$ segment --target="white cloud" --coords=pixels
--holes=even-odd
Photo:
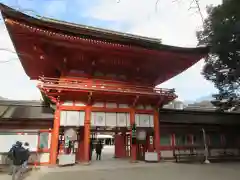
[[[47,16],[52,17],[56,17],[60,14],[62,14],[66,12],[67,10],[68,1],[64,0],[50,0],[52,1],[48,1],[48,3],[45,3],[44,6],[44,15]]]
[[[203,96],[210,95],[213,93],[217,93],[217,92],[216,88],[215,90],[212,83],[204,79],[200,73],[201,70],[204,65],[204,61],[202,60],[201,60],[186,71],[173,78],[168,81],[163,83],[158,87],[171,88],[175,88],[176,91],[179,99],[182,100],[193,100],[198,99],[198,98]]]
[[[0,26],[0,47],[1,51],[0,52],[1,56],[0,61],[0,96],[11,99],[22,100],[30,100],[34,99],[35,100],[39,100],[40,98],[40,93],[38,89],[36,87],[36,82],[32,81],[31,82],[25,73],[20,62],[16,54],[11,52],[15,52],[14,48],[8,33],[4,25],[2,23]]]
[[[201,17],[193,10],[188,11],[191,0],[180,0],[174,3],[172,0],[160,0],[157,7],[157,12],[155,6],[156,0],[121,0],[117,3],[120,0],[99,0],[99,3],[94,3],[91,7],[82,12],[75,12],[78,13],[83,13],[87,16],[101,20],[109,20],[117,22],[121,27],[128,27],[127,32],[152,37],[161,38],[165,44],[180,46],[195,46],[197,42],[196,40],[195,33],[196,29],[201,25]],[[17,55],[6,51],[0,51],[1,56],[0,63],[0,96],[15,99],[40,99],[40,95],[39,91],[36,87],[36,83],[29,80],[24,71],[19,60],[17,60]],[[212,84],[203,79],[203,77],[199,73],[204,63],[200,62],[185,72],[169,81],[162,84],[161,86],[172,88],[176,88],[178,94],[181,99],[193,99],[204,95],[214,91]],[[55,17],[60,14],[66,12],[66,1],[59,1],[55,0],[50,2],[49,6],[46,6],[45,13]],[[10,49],[14,51],[12,43],[4,26],[0,24],[0,48]],[[208,4],[217,4],[221,3],[221,0],[200,0],[201,6],[203,8]],[[1,61],[7,61],[12,60],[11,62],[5,63],[1,63]],[[203,11],[204,16],[207,14]]]
[[[161,38],[164,44],[187,47],[193,47],[197,45],[196,31],[202,26],[202,22],[200,14],[193,8],[188,10],[192,1],[193,0],[179,0],[174,2],[170,0],[160,0],[156,7],[156,0],[122,0],[118,3],[112,0],[101,0],[99,4],[88,11],[86,15],[102,20],[109,20],[118,22],[129,27],[127,31],[131,33],[150,37]],[[171,88],[175,88],[180,99],[193,99],[216,92],[215,88],[210,82],[206,81],[200,73],[205,62],[201,61],[195,65],[176,77],[162,84],[161,87]],[[203,16],[206,17],[205,7],[211,4],[215,5],[220,4],[222,0],[199,0]]]
[[[102,20],[116,21],[120,23],[125,24],[129,26],[128,32],[142,35],[150,37],[157,37],[163,39],[163,43],[167,44],[185,46],[195,46],[197,40],[195,34],[197,28],[201,26],[202,23],[200,14],[196,12],[196,9],[188,10],[192,1],[193,0],[179,0],[174,2],[170,0],[160,0],[156,7],[156,0],[122,0],[118,3],[118,1],[110,0],[101,0],[97,6],[91,8],[87,11],[86,16],[90,16]],[[206,17],[205,7],[209,4],[213,4],[215,5],[221,3],[221,0],[200,0],[202,10],[202,14]]]

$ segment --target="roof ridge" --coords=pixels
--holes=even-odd
[[[117,34],[125,36],[128,36],[133,38],[137,38],[145,40],[149,40],[153,41],[158,42],[161,44],[161,38],[147,37],[139,35],[128,33],[118,31],[107,29],[97,27],[93,26],[86,25],[82,24],[75,23],[67,21],[55,19],[53,18],[42,16],[36,16],[40,18],[40,20],[56,23],[65,25],[69,25],[69,26],[85,28],[92,30],[105,31],[107,33]]]

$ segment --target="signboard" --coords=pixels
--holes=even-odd
[[[117,113],[117,126],[120,127],[126,127],[127,125],[127,113]]]
[[[61,111],[60,118],[60,126],[76,126],[76,127],[80,126],[84,126],[84,124],[85,112],[83,111]]]
[[[153,136],[150,136],[149,138],[149,142],[152,146],[153,142]]]
[[[77,133],[75,129],[71,128],[67,129],[66,129],[64,133],[65,139],[66,142],[66,139],[73,141],[77,140]]]
[[[116,127],[117,121],[117,114],[115,113],[106,113],[106,126],[109,127]]]
[[[136,138],[136,125],[135,122],[132,126],[132,138]]]
[[[150,127],[154,127],[154,119],[153,115],[150,115],[150,118],[149,123]]]
[[[146,131],[144,130],[140,130],[137,134],[137,139],[140,140],[146,140]]]
[[[93,119],[91,121],[91,126],[106,126],[105,115],[105,113],[103,112],[92,112],[92,117]]]
[[[70,143],[69,137],[67,136],[66,136],[64,144],[65,148],[68,148]]]
[[[78,149],[79,144],[78,143],[76,140],[74,143],[74,148],[77,149]]]
[[[149,123],[150,117],[148,114],[140,114],[139,117],[139,126],[142,127],[149,127]]]

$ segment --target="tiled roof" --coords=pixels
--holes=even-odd
[[[0,101],[0,119],[4,120],[5,119],[49,119],[53,119],[54,115],[54,111],[50,108],[44,105],[43,105],[41,101],[21,101],[3,100],[5,101]]]
[[[14,19],[18,21],[24,22],[26,24],[30,24],[33,26],[47,30],[59,32],[66,34],[77,36],[84,36],[85,38],[101,40],[122,44],[129,44],[148,49],[159,50],[168,50],[176,52],[189,53],[205,54],[209,52],[209,47],[185,48],[172,46],[161,44],[161,39],[151,38],[125,33],[108,30],[84,25],[76,24],[43,17],[39,18],[33,17],[11,8],[1,3],[0,4],[0,10],[3,16],[3,19],[9,18]]]

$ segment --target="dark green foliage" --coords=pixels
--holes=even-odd
[[[205,21],[202,31],[197,32],[197,35],[200,45],[207,45],[211,47],[210,52],[206,60],[206,64],[204,68],[202,73],[206,79],[212,81],[219,90],[219,94],[216,95],[216,99],[234,99],[239,96],[240,70],[240,0],[227,0],[223,4],[216,7],[211,7],[213,6],[207,8],[209,16]]]

